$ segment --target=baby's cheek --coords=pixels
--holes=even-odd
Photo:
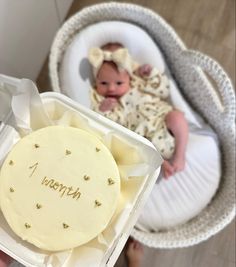
[[[129,85],[126,85],[122,87],[120,91],[121,94],[124,94],[129,91],[130,88]]]
[[[106,94],[106,89],[104,87],[98,86],[96,88],[97,93],[103,96],[107,95]]]

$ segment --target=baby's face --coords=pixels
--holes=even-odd
[[[97,75],[96,82],[96,89],[99,94],[103,96],[110,97],[120,97],[126,93],[129,90],[130,86],[130,78],[129,74],[125,71],[119,72],[116,67],[114,63],[110,62],[104,62],[99,71]]]

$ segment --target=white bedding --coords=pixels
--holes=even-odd
[[[149,199],[138,221],[137,226],[144,230],[156,230],[162,228],[171,227],[183,223],[197,215],[210,201],[214,195],[218,187],[221,172],[220,159],[220,153],[218,148],[217,139],[212,130],[204,124],[203,120],[194,112],[182,96],[179,91],[174,80],[171,76],[160,50],[146,32],[135,25],[124,22],[111,21],[97,23],[86,28],[77,35],[65,52],[60,70],[60,78],[62,85],[62,92],[85,106],[90,107],[89,89],[91,88],[92,80],[92,70],[87,59],[88,51],[91,47],[100,46],[109,42],[118,42],[127,47],[132,57],[140,63],[148,63],[155,66],[168,75],[170,82],[170,98],[173,105],[184,112],[187,120],[190,126],[190,132],[189,141],[186,153],[186,167],[184,171],[177,174],[167,180],[161,178],[155,186]]]
[[[143,230],[156,231],[154,230],[163,229],[181,224],[197,215],[207,204],[215,193],[218,187],[220,168],[219,164],[216,164],[220,161],[218,149],[214,140],[211,136],[190,133],[186,154],[186,163],[185,170],[176,174],[167,180],[163,178],[155,185],[148,201],[145,206],[137,224],[137,227]]]

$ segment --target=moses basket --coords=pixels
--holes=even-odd
[[[235,95],[233,86],[229,78],[220,65],[211,58],[199,52],[187,49],[172,27],[166,23],[163,18],[150,10],[136,5],[112,2],[95,5],[85,8],[70,18],[62,27],[57,34],[55,38],[51,50],[49,68],[53,91],[61,92],[59,72],[60,64],[66,49],[76,34],[86,27],[97,22],[115,20],[129,22],[138,26],[145,30],[152,38],[161,50],[173,76],[178,85],[181,92],[190,104],[211,126],[217,134],[220,142],[222,165],[222,175],[218,191],[207,207],[198,215],[186,223],[164,231],[154,232],[143,232],[134,228],[131,235],[137,240],[148,246],[158,248],[174,248],[191,246],[207,239],[221,230],[233,220],[235,215]],[[205,73],[207,73],[214,81],[216,86],[212,85]]]

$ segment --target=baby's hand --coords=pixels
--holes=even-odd
[[[118,102],[116,98],[112,97],[108,97],[104,99],[101,103],[99,107],[99,110],[103,112],[111,110],[116,106]]]
[[[145,65],[141,65],[138,69],[138,74],[139,76],[144,78],[150,76],[152,70],[152,66],[148,64],[143,64]]]
[[[170,164],[170,162],[166,160],[165,159],[162,165],[162,169],[163,173],[165,179],[168,179],[170,175],[171,176],[173,175],[177,172],[180,172],[184,170],[185,164],[185,158],[176,157],[175,156],[173,160]]]
[[[163,173],[165,179],[167,179],[175,173],[175,171],[173,167],[170,163],[169,161],[165,160],[164,161],[162,165],[162,169]]]
[[[172,162],[172,166],[173,166],[175,172],[179,172],[184,170],[185,164],[185,158],[183,157],[177,157],[175,156]]]

